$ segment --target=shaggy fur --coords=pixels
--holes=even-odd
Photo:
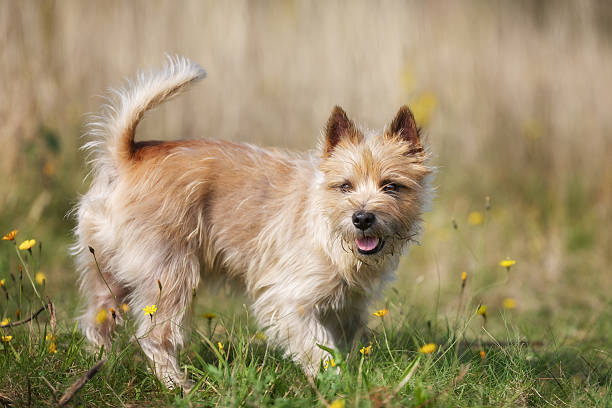
[[[258,323],[267,330],[268,338],[301,364],[307,374],[316,375],[322,359],[327,357],[317,344],[340,348],[348,344],[365,319],[370,301],[392,277],[401,255],[419,230],[421,214],[428,198],[428,167],[416,124],[408,108],[403,106],[392,123],[381,132],[367,132],[358,128],[338,106],[332,111],[320,149],[304,154],[264,149],[252,145],[210,140],[163,142],[134,142],[135,128],[147,110],[159,105],[206,75],[201,67],[183,58],[170,58],[166,67],[157,74],[142,75],[121,90],[92,123],[88,133],[92,139],[84,147],[92,154],[92,183],[89,191],[81,198],[76,209],[78,221],[74,251],[80,276],[80,288],[88,306],[79,320],[86,337],[95,345],[109,344],[113,326],[111,319],[96,323],[98,311],[128,303],[142,349],[153,362],[157,375],[168,383],[185,384],[175,356],[184,342],[183,326],[196,289],[218,279],[228,280],[247,291]],[[158,312],[153,319],[143,313],[143,307],[156,303]],[[95,249],[103,281],[88,247]]]

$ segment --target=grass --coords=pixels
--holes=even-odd
[[[100,372],[84,385],[71,404],[83,406],[318,405],[343,400],[347,406],[501,406],[611,406],[612,334],[612,251],[612,164],[610,152],[612,60],[612,9],[607,2],[481,2],[288,2],[280,4],[186,0],[180,6],[166,1],[99,2],[26,0],[0,3],[0,35],[6,39],[0,52],[0,89],[1,143],[0,232],[19,228],[18,243],[33,236],[39,243],[19,259],[11,242],[0,242],[0,279],[6,282],[0,293],[0,318],[23,319],[51,299],[55,306],[54,354],[46,337],[53,329],[47,310],[31,323],[0,331],[13,339],[0,343],[0,405],[31,406],[55,405],[63,393],[101,357],[109,359]],[[313,386],[293,363],[266,344],[243,305],[247,301],[227,293],[202,294],[195,307],[189,344],[180,357],[198,387],[190,396],[165,389],[149,372],[128,325],[104,354],[87,346],[74,324],[79,305],[73,265],[67,250],[74,221],[65,215],[86,187],[84,159],[79,153],[85,113],[97,110],[103,90],[138,70],[158,66],[165,52],[185,54],[208,69],[209,77],[197,89],[146,117],[137,134],[144,139],[211,137],[298,149],[311,148],[333,105],[340,104],[359,122],[375,128],[383,126],[402,103],[408,103],[418,116],[435,157],[437,196],[426,218],[421,245],[414,247],[400,265],[398,279],[371,308],[390,310],[382,319],[374,316],[353,354],[336,357],[341,371],[323,371]],[[419,347],[431,341],[439,346],[435,354],[418,354]],[[517,261],[509,273],[498,263],[508,255]],[[476,311],[480,303],[487,306],[487,325]],[[359,350],[372,342],[371,354],[362,360]],[[508,311],[502,305],[510,297],[517,307]],[[35,281],[38,271],[47,275],[43,286]],[[468,281],[462,293],[461,273],[466,271]],[[201,316],[212,311],[218,316],[210,320]],[[227,353],[219,355],[218,342]]]
[[[69,404],[77,406],[329,406],[441,406],[593,406],[608,407],[612,402],[612,357],[610,353],[612,333],[612,316],[608,308],[577,325],[575,333],[567,333],[562,325],[547,326],[545,334],[536,326],[547,320],[519,313],[512,305],[506,309],[484,308],[474,302],[483,291],[508,284],[513,266],[504,272],[507,276],[485,288],[475,288],[471,275],[458,276],[454,285],[457,313],[451,315],[435,314],[431,317],[397,290],[392,290],[384,300],[388,312],[372,317],[369,328],[346,355],[332,350],[335,367],[324,368],[314,381],[309,381],[297,366],[268,344],[263,333],[253,326],[247,308],[235,302],[226,314],[210,313],[210,304],[218,304],[217,298],[208,304],[198,303],[190,328],[191,341],[181,355],[182,363],[196,385],[189,394],[180,389],[168,390],[151,373],[134,337],[129,317],[114,339],[110,350],[92,349],[65,313],[53,313],[58,322],[52,322],[49,306],[38,317],[23,325],[1,329],[3,337],[0,346],[0,402],[9,406],[55,406],[72,383],[103,357],[107,360],[100,373],[88,381]],[[27,250],[16,250],[19,234],[12,255],[21,267],[7,274],[2,287],[5,297],[0,303],[0,317],[16,320],[30,315],[49,299],[56,301],[56,309],[75,302],[61,298],[59,291],[49,290],[41,276],[34,278],[32,271],[38,269],[42,244]],[[419,350],[428,342],[437,345],[433,353],[425,354]]]

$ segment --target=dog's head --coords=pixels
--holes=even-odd
[[[331,226],[332,241],[341,245],[342,249],[367,264],[377,263],[388,255],[399,253],[418,232],[421,214],[428,195],[427,175],[432,171],[426,164],[426,156],[415,120],[408,107],[403,106],[390,125],[380,132],[361,132],[339,106],[334,109],[327,124],[320,167],[323,177],[320,186],[322,192],[320,205]]]

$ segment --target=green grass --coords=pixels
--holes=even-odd
[[[62,394],[101,357],[108,359],[100,373],[87,382],[70,404],[76,406],[305,406],[323,406],[335,401],[350,406],[451,406],[462,407],[485,406],[590,406],[609,407],[612,403],[611,347],[612,319],[609,307],[577,323],[551,321],[542,316],[511,310],[489,308],[486,320],[477,313],[469,277],[464,291],[458,278],[454,295],[459,305],[457,313],[440,314],[436,304],[432,305],[434,314],[413,303],[397,290],[391,290],[384,301],[390,312],[384,317],[372,317],[369,327],[349,354],[334,353],[335,368],[323,369],[315,382],[310,382],[293,362],[282,357],[281,351],[270,347],[249,317],[247,309],[236,302],[213,318],[202,317],[218,299],[196,305],[189,344],[181,354],[181,361],[196,386],[187,395],[179,389],[168,390],[152,375],[133,335],[129,320],[114,339],[111,350],[91,349],[79,332],[72,317],[76,301],[63,297],[60,290],[30,281],[27,275],[38,269],[39,247],[35,246],[32,254],[21,250],[19,259],[11,250],[6,255],[17,259],[23,273],[0,271],[0,279],[6,275],[0,307],[0,317],[15,319],[18,308],[22,319],[41,307],[47,297],[55,301],[58,321],[53,338],[49,312],[44,311],[28,324],[0,330],[12,340],[0,342],[0,403],[10,406],[56,406]],[[437,350],[431,354],[420,353],[418,348],[427,343],[437,343]],[[372,350],[365,356],[358,350],[370,344]],[[50,352],[51,341],[56,345],[57,353]],[[497,285],[507,285],[507,279],[503,278]]]

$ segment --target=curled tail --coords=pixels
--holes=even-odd
[[[139,73],[135,80],[129,81],[126,87],[113,91],[114,97],[108,99],[101,114],[93,116],[88,126],[88,134],[92,139],[82,147],[92,154],[93,171],[98,174],[102,169],[109,170],[115,168],[119,165],[130,161],[135,151],[135,129],[146,111],[159,105],[182,92],[191,84],[205,77],[206,73],[203,68],[184,57],[169,57],[165,67],[157,73]]]

